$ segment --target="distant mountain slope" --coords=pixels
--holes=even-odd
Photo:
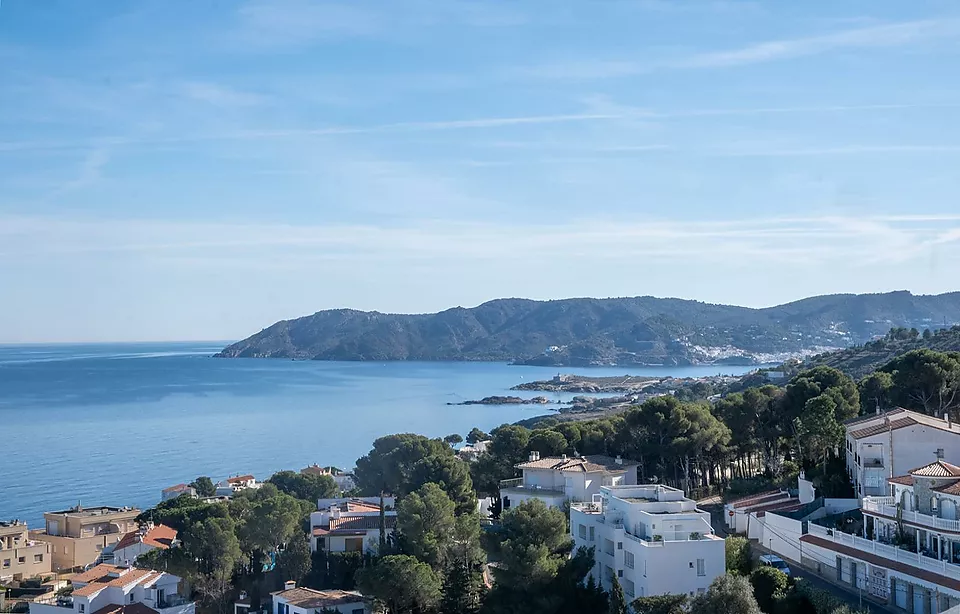
[[[828,365],[847,373],[856,379],[863,377],[883,366],[895,357],[910,351],[920,349],[930,349],[938,351],[960,351],[960,327],[954,327],[949,329],[937,330],[928,338],[921,337],[911,338],[898,338],[890,336],[858,346],[814,356],[806,362],[804,366]]]
[[[862,343],[897,326],[926,328],[945,321],[949,324],[960,322],[960,293],[917,297],[905,291],[872,295],[837,295],[811,298],[771,308],[758,309],[702,303],[698,301],[644,297],[605,299],[578,298],[542,302],[523,299],[499,299],[468,309],[458,307],[434,314],[406,315],[338,309],[280,322],[223,350],[218,357],[272,357],[327,360],[452,360],[509,361],[547,365],[636,364],[691,364],[724,361],[771,361],[792,353]]]

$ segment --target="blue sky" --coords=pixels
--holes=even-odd
[[[401,0],[333,3],[308,0],[169,1],[0,0],[0,342],[242,338],[277,320],[336,306],[411,313],[478,304],[491,298],[656,295],[763,307],[815,294],[906,289],[922,294],[957,290],[960,233],[960,9],[954,1],[687,2],[678,0],[520,1]]]

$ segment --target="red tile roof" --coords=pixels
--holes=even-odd
[[[225,482],[232,484],[237,483],[244,482],[255,479],[253,475],[249,475],[236,476],[227,478]]]
[[[100,564],[85,572],[76,575],[71,578],[71,582],[75,584],[87,584],[83,587],[75,590],[73,594],[82,594],[75,591],[79,590],[88,590],[96,592],[106,586],[121,587],[134,583],[140,583],[164,573],[148,569],[122,567],[106,564]]]
[[[853,431],[849,434],[855,439],[858,439],[884,433],[890,430],[896,430],[902,428],[919,424],[917,420],[909,416],[904,417],[889,421],[889,423],[882,423]]]
[[[945,494],[952,495],[960,495],[960,479],[949,484],[944,485],[933,489],[934,490]]]
[[[307,588],[294,588],[286,590],[270,593],[275,597],[281,598],[289,604],[302,609],[321,609],[349,603],[363,603],[363,596],[357,592],[337,590],[318,590]]]
[[[912,470],[908,473],[915,476],[932,477],[960,477],[960,467],[941,460],[935,462]]]
[[[186,490],[191,488],[189,485],[181,483],[164,489],[161,491],[165,493],[170,492],[181,490]]]
[[[88,570],[73,576],[70,580],[75,583],[79,582],[81,583],[98,582],[102,581],[105,582],[111,579],[108,574],[120,572],[127,568],[106,564],[100,564]]]
[[[887,482],[897,484],[911,486],[914,484],[914,478],[909,475],[901,476],[888,478]]]
[[[593,472],[600,471],[622,471],[630,467],[636,467],[638,463],[624,459],[619,463],[612,457],[601,455],[590,455],[581,457],[547,457],[519,464],[515,466],[520,469],[551,469],[561,471]]]
[[[782,498],[789,497],[788,492],[778,490],[768,491],[747,496],[727,502],[736,508],[759,504],[764,502],[776,500]]]
[[[379,516],[350,516],[338,518],[331,518],[329,530],[333,534],[347,532],[365,532],[368,530],[378,529],[380,525],[380,520]],[[395,527],[397,519],[395,515],[384,517],[386,528],[391,529]]]
[[[160,549],[167,549],[172,545],[177,536],[177,531],[170,527],[163,525],[157,525],[142,535],[142,542],[147,545]],[[137,530],[124,535],[114,548],[114,552],[138,543],[140,534]]]

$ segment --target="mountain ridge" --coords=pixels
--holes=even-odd
[[[401,314],[345,309],[322,310],[308,316],[280,321],[218,353],[218,357],[266,357],[327,360],[435,360],[504,361],[528,364],[586,366],[603,365],[701,364],[715,362],[766,362],[778,360],[780,355],[820,353],[827,349],[862,344],[898,326],[929,328],[960,323],[960,292],[932,295],[914,295],[904,290],[890,293],[824,295],[766,308],[755,308],[709,303],[695,300],[646,296],[611,298],[573,298],[542,301],[519,298],[497,298],[469,308],[459,306],[428,314]]]

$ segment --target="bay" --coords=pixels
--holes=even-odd
[[[42,512],[64,509],[76,504],[150,507],[159,500],[161,489],[206,474],[218,480],[234,474],[251,473],[263,480],[279,469],[299,469],[313,463],[351,468],[380,435],[411,431],[433,437],[456,433],[465,435],[474,425],[484,430],[547,412],[540,406],[449,406],[445,404],[508,393],[510,387],[521,382],[549,378],[558,373],[669,375],[678,377],[744,373],[749,367],[558,368],[514,366],[501,363],[335,362],[211,358],[225,343],[171,343],[38,345],[0,346],[0,436],[5,445],[0,454],[0,519],[22,518],[35,528],[42,526]],[[554,394],[554,400],[567,400],[576,395]]]

